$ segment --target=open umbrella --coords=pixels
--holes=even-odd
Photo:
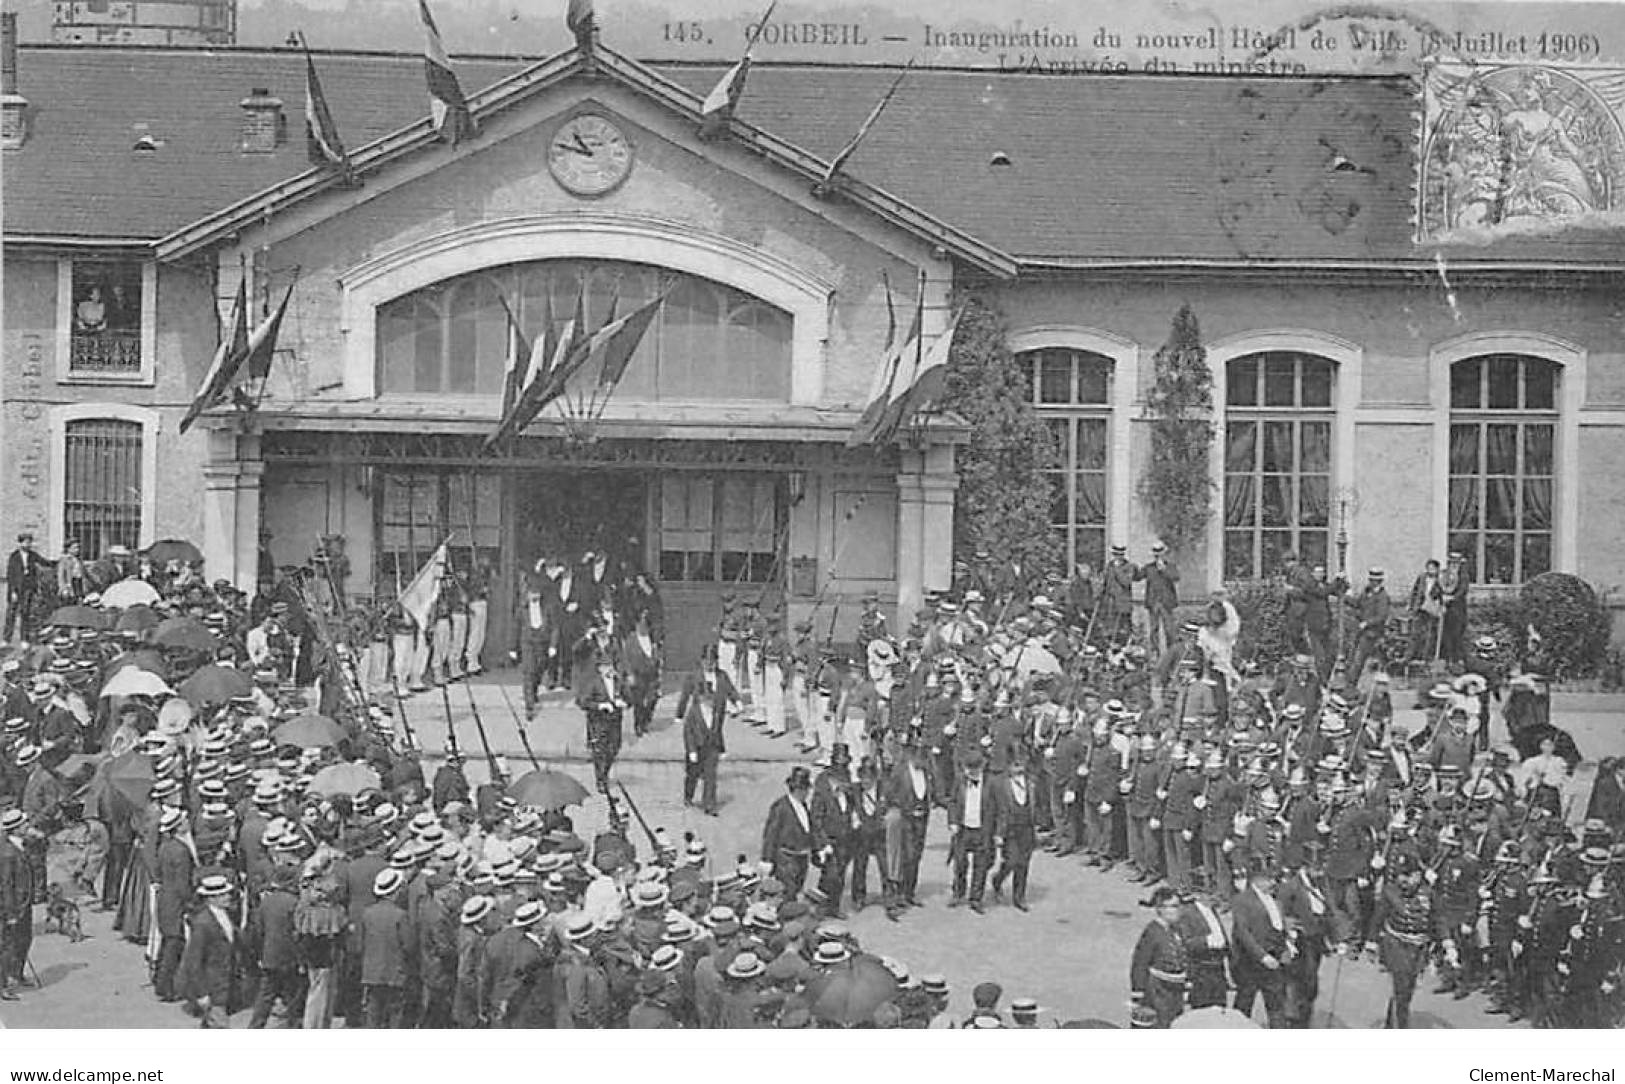
[[[533,769],[510,784],[508,794],[520,804],[532,806],[545,810],[555,810],[570,806],[581,805],[589,796],[589,792],[575,777],[560,771],[548,769]]]
[[[1226,1006],[1212,1006],[1184,1013],[1175,1019],[1170,1026],[1174,1029],[1257,1029],[1258,1025],[1253,1022],[1249,1016]]]
[[[159,593],[148,583],[140,579],[130,578],[110,585],[101,595],[101,606],[108,608],[124,609],[138,605],[151,605],[160,599]]]
[[[103,777],[112,790],[137,808],[145,804],[149,798],[154,778],[153,762],[150,756],[131,750],[104,763]]]
[[[150,671],[131,665],[122,669],[112,675],[102,687],[100,694],[102,698],[142,695],[155,697],[173,695],[174,690],[158,675]]]
[[[163,678],[167,672],[164,660],[159,653],[149,650],[123,652],[104,667],[103,676],[107,680],[123,669],[132,668],[146,670]]]
[[[211,654],[221,646],[221,640],[196,618],[184,617],[174,617],[165,620],[157,626],[153,639],[154,643],[166,648],[194,651],[200,653]]]
[[[311,792],[327,797],[343,794],[353,796],[367,790],[379,788],[382,782],[378,773],[362,764],[342,763],[322,768],[312,779],[308,788]]]
[[[65,629],[93,629],[98,630],[106,628],[107,620],[105,615],[93,607],[82,605],[69,605],[57,609],[50,614],[45,624]]]
[[[879,960],[866,956],[857,956],[848,962],[834,967],[810,983],[807,992],[810,1013],[816,1019],[842,1027],[851,1027],[871,1022],[878,1008],[897,997],[898,987],[895,978]]]
[[[271,734],[272,740],[279,745],[291,745],[303,748],[315,748],[332,746],[348,737],[343,727],[329,717],[313,713],[308,713],[297,717],[278,727]]]
[[[195,707],[224,704],[235,697],[248,696],[253,690],[252,682],[248,675],[232,668],[209,663],[199,669],[179,685],[179,694]]]
[[[155,542],[144,551],[144,555],[156,565],[162,565],[172,560],[178,560],[188,564],[201,564],[204,558],[198,548],[189,541],[177,539],[165,539]]]
[[[1045,648],[1029,643],[1013,647],[1005,656],[1006,663],[1011,665],[1017,680],[1024,680],[1036,673],[1051,674],[1061,674],[1062,667],[1054,654]]]
[[[123,610],[118,616],[113,625],[114,631],[120,632],[131,631],[141,632],[159,625],[163,619],[156,611],[146,604],[137,604]]]

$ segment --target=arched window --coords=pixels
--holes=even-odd
[[[1108,489],[1113,360],[1107,356],[1079,349],[1052,347],[1023,352],[1015,356],[1031,394],[1031,402],[1050,429],[1059,451],[1058,469],[1047,473],[1051,486],[1051,526],[1062,539],[1069,566],[1083,561],[1098,569],[1104,563],[1109,510]]]
[[[378,388],[383,395],[498,395],[508,347],[504,298],[527,336],[536,337],[549,325],[558,333],[575,314],[579,298],[587,331],[595,330],[613,316],[624,316],[677,280],[628,367],[616,393],[620,398],[647,401],[739,400],[788,401],[791,381],[792,319],[788,313],[721,283],[644,264],[604,260],[552,260],[496,267],[436,283],[379,306],[377,313]],[[594,382],[598,376],[589,365],[579,380]]]
[[[1450,551],[1463,553],[1474,583],[1517,584],[1552,569],[1559,365],[1546,359],[1518,354],[1487,354],[1458,361],[1450,366],[1450,419],[1448,465],[1448,542]]]
[[[1307,565],[1328,563],[1336,366],[1330,359],[1295,351],[1269,351],[1232,358],[1226,369],[1223,572],[1225,579],[1254,579],[1273,574],[1285,553],[1296,552]]]

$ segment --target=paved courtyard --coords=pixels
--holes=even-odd
[[[851,926],[867,949],[904,960],[917,973],[942,972],[954,987],[953,1009],[968,1014],[970,987],[981,980],[999,981],[1009,996],[1035,995],[1049,1020],[1100,1018],[1122,1026],[1127,1020],[1127,970],[1133,943],[1151,913],[1138,904],[1145,891],[1122,878],[1040,853],[1034,860],[1030,914],[995,905],[985,916],[948,908],[947,832],[940,812],[935,816],[922,870],[921,897],[927,906],[892,924],[877,906],[852,916]],[[617,772],[652,825],[665,828],[676,841],[690,830],[706,840],[716,863],[757,857],[766,807],[780,792],[788,764],[804,759],[792,747],[796,736],[770,740],[744,723],[732,723],[718,784],[724,805],[715,819],[681,805],[681,739],[668,700],[661,705],[655,733],[627,747]],[[140,949],[111,932],[109,915],[86,912],[87,940],[74,946],[55,933],[37,934],[33,957],[44,987],[0,1008],[5,1027],[191,1027],[195,1023],[174,1006],[160,1005],[151,997]],[[1369,960],[1332,960],[1325,962],[1315,1026],[1365,1028],[1381,1026],[1387,993],[1385,975]],[[553,697],[528,732],[538,757],[588,780],[581,715],[561,697]],[[1625,751],[1617,733],[1622,716],[1612,700],[1590,699],[1558,702],[1556,722],[1572,729],[1588,759]],[[1422,982],[1414,1006],[1414,1026],[1460,1028],[1505,1027],[1505,1017],[1487,1015],[1482,995],[1460,1001],[1433,995],[1431,978]],[[471,687],[493,748],[516,774],[526,765],[522,747],[499,686],[490,678]],[[444,733],[444,710],[439,692],[412,697],[406,708],[428,751],[439,752]],[[466,691],[452,688],[453,719],[476,781],[486,775]],[[577,812],[577,829],[587,839],[605,822],[606,804],[596,796]],[[1576,779],[1577,809],[1582,812],[1594,765],[1589,763]],[[247,1013],[239,1013],[232,1024],[245,1027]],[[636,833],[639,852],[647,854],[647,843]]]

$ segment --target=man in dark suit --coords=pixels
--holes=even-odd
[[[622,642],[621,663],[626,680],[626,697],[633,711],[634,737],[642,737],[648,732],[660,693],[662,662],[660,646],[651,627],[648,612],[639,613],[631,630]]]
[[[843,917],[841,901],[846,885],[846,874],[853,861],[858,825],[849,771],[846,763],[832,759],[831,766],[821,773],[810,805],[815,851],[821,870],[818,887],[825,898],[824,909],[828,917]]]
[[[160,840],[157,853],[157,873],[158,889],[156,919],[160,940],[153,981],[154,992],[160,1001],[171,1002],[179,999],[175,978],[182,959],[186,935],[186,917],[192,907],[196,858],[188,842],[180,837],[187,823],[185,814],[180,809],[170,808],[164,811],[159,824]]]
[[[985,913],[983,898],[992,858],[997,814],[993,785],[984,777],[984,759],[979,751],[972,751],[964,760],[963,769],[956,779],[948,805],[953,871],[953,887],[949,907],[957,907],[967,901],[977,914]]]
[[[592,673],[584,679],[576,701],[586,716],[587,740],[593,764],[597,788],[600,793],[608,793],[610,773],[621,749],[624,710],[627,705],[624,682],[617,672],[615,660],[610,654],[601,652],[595,656]]]
[[[879,870],[884,901],[890,915],[897,904],[894,872],[888,864],[887,829],[887,801],[882,789],[879,770],[873,758],[864,758],[858,768],[858,779],[852,791],[852,801],[857,823],[852,849],[851,885],[854,906],[860,910],[869,905],[868,868],[872,859]]]
[[[1236,987],[1234,1009],[1250,1016],[1256,997],[1262,995],[1270,1028],[1286,1027],[1284,1012],[1286,968],[1291,962],[1295,951],[1288,941],[1284,912],[1275,898],[1276,878],[1271,866],[1261,863],[1250,870],[1247,888],[1232,899],[1232,964]]]
[[[1160,540],[1153,543],[1151,550],[1151,561],[1136,570],[1135,579],[1145,581],[1144,601],[1149,621],[1147,647],[1155,655],[1168,649],[1173,645],[1172,615],[1179,604],[1179,570],[1167,561],[1167,548]]]
[[[927,752],[918,741],[905,737],[902,744],[902,760],[892,768],[881,789],[885,806],[886,852],[885,866],[893,882],[887,904],[887,916],[895,921],[904,906],[920,906],[916,896],[919,870],[931,810],[935,802],[931,773],[926,763]]]
[[[1321,963],[1330,945],[1347,939],[1334,925],[1335,912],[1307,866],[1298,865],[1284,876],[1276,895],[1287,922],[1289,937],[1297,952],[1285,967],[1285,1000],[1284,1013],[1289,1027],[1310,1028],[1315,1003],[1319,992],[1319,972]]]
[[[191,917],[180,973],[179,993],[199,1010],[200,1028],[230,1027],[217,1013],[227,1016],[231,1013],[236,970],[236,956],[239,933],[233,918],[232,883],[224,874],[202,878],[197,891],[200,905]]]
[[[269,882],[250,915],[251,942],[258,946],[260,979],[249,1023],[249,1029],[264,1029],[279,997],[284,1003],[288,1028],[301,1027],[306,982],[296,942],[294,913],[298,900],[298,867],[290,861],[280,861],[273,868]]]
[[[20,638],[25,638],[29,632],[29,612],[37,595],[36,576],[42,560],[34,549],[34,538],[31,532],[24,531],[17,535],[18,547],[8,556],[6,578],[6,609],[2,641],[12,641],[14,633]]]
[[[729,705],[738,701],[732,681],[717,665],[717,651],[714,643],[703,647],[699,669],[686,678],[676,708],[677,719],[683,728],[685,755],[684,804],[692,804],[696,787],[701,791],[701,807],[707,815],[715,816],[717,811],[716,781],[718,760],[725,751],[723,725]]]
[[[1030,860],[1036,845],[1035,788],[1029,775],[1024,757],[1016,756],[1009,763],[1005,773],[991,781],[995,810],[993,830],[994,843],[1003,857],[992,882],[995,900],[1000,897],[1006,879],[1010,880],[1012,903],[1019,911],[1028,912],[1027,894]]]
[[[1132,637],[1132,591],[1137,569],[1127,558],[1126,545],[1114,544],[1111,548],[1110,558],[1102,570],[1101,592],[1098,608],[1097,629],[1105,634],[1100,638],[1109,644],[1116,645],[1127,642]]]
[[[538,562],[535,571],[524,576],[521,586],[516,624],[519,632],[522,695],[527,720],[534,717],[538,691],[545,678],[550,689],[556,684],[559,662],[559,608],[556,582],[545,575],[545,560]]]
[[[0,815],[0,1000],[16,1000],[15,988],[22,980],[32,940],[33,903],[35,890],[32,867],[25,852],[25,840],[28,818],[21,810],[11,809]]]
[[[554,975],[552,964],[557,949],[547,941],[546,905],[532,900],[519,906],[509,926],[493,935],[487,945],[492,1025],[499,1028],[551,1027],[554,1020]]]
[[[410,979],[416,940],[411,920],[401,901],[405,879],[397,869],[385,868],[375,878],[371,890],[376,900],[362,912],[360,925],[361,943],[361,981],[363,990],[365,1026],[374,1029],[399,1027],[405,1008],[401,996]]]
[[[774,877],[784,886],[787,897],[793,898],[803,891],[814,840],[811,813],[808,805],[812,784],[810,773],[805,766],[795,766],[786,779],[786,793],[775,800],[768,812],[764,828],[760,860],[772,864]]]

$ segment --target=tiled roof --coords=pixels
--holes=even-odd
[[[1279,260],[1328,263],[1432,259],[1411,243],[1414,101],[1408,80],[1176,76],[1048,76],[975,70],[917,69],[911,74],[846,170],[997,249],[1035,262]],[[30,142],[4,159],[5,232],[9,235],[157,238],[303,171],[303,55],[288,49],[193,50],[23,46],[19,63],[20,89],[33,105]],[[757,64],[738,112],[740,119],[825,159],[839,151],[895,75],[874,67]],[[347,144],[355,148],[419,120],[426,111],[421,58],[403,54],[323,53],[317,65]],[[1571,231],[1562,238],[1505,240],[1458,254],[1487,261],[1596,263],[1625,256],[1617,233]],[[239,152],[240,101],[253,87],[265,87],[284,100],[291,138],[272,155]],[[472,93],[529,65],[520,59],[455,58],[464,89]],[[654,70],[701,95],[711,88],[722,66],[656,63]],[[150,157],[130,153],[143,132],[164,143]]]

